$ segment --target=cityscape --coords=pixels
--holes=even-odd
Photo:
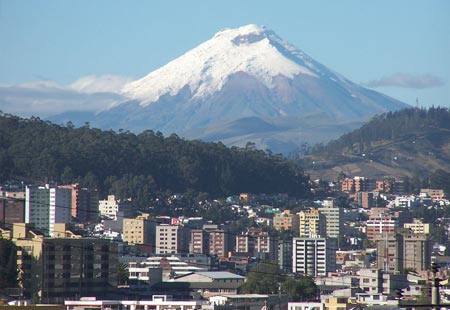
[[[0,310],[431,310],[450,309],[450,47],[448,43],[450,2],[445,0],[356,1],[199,1],[72,0],[0,1],[0,225]]]

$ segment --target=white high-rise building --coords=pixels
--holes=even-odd
[[[26,187],[25,208],[25,222],[34,224],[37,229],[41,229],[47,236],[53,236],[55,223],[69,223],[71,219],[71,189],[51,188],[48,184],[44,187],[34,187],[36,186]]]
[[[319,276],[326,276],[328,272],[332,272],[336,271],[336,242],[334,238],[293,238],[293,252],[292,257],[293,261],[292,266],[292,271],[295,273],[306,274],[314,277]]]

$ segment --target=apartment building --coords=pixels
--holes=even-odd
[[[149,214],[143,214],[133,218],[123,218],[123,241],[127,242],[130,244],[140,244],[149,245],[154,244],[155,234],[155,224],[151,220]]]
[[[26,187],[25,208],[25,222],[34,224],[39,229],[49,236],[53,236],[53,232],[55,223],[69,223],[71,219],[71,190],[67,189],[53,188],[48,185],[44,187],[36,187],[34,186]]]
[[[332,272],[336,271],[336,240],[333,238],[293,238],[293,255],[292,272],[296,273],[305,274],[315,277],[320,276],[326,276],[328,272]]]
[[[298,214],[294,214],[289,210],[284,210],[283,212],[275,214],[273,218],[273,225],[276,230],[280,231],[287,230],[291,230],[298,233],[299,231],[299,216]]]
[[[431,230],[432,230],[433,224],[427,223],[423,223],[422,220],[418,219],[414,219],[412,223],[404,223],[403,226],[404,228],[409,229],[413,232],[417,234],[430,234]]]
[[[58,188],[71,190],[71,216],[78,219],[82,223],[92,223],[98,221],[99,211],[98,205],[99,203],[99,192],[95,189],[82,188],[77,182],[76,184],[66,185],[59,186]]]
[[[189,249],[189,231],[184,227],[180,225],[160,224],[162,225],[156,225],[155,254],[168,254],[187,253]]]
[[[117,265],[118,259],[117,244],[112,243],[108,240],[88,238],[66,231],[59,230],[57,233],[72,237],[66,238],[48,238],[34,230],[31,226],[24,224],[15,224],[13,228],[13,241],[18,247],[17,255],[20,281],[25,297],[39,296],[41,303],[61,303],[65,300],[85,296],[102,296],[116,289],[117,283]]]
[[[323,215],[325,219],[325,234],[323,237],[337,238],[340,234],[342,230],[343,224],[343,209],[333,205],[329,206],[325,206],[318,208],[319,213]]]
[[[275,242],[274,238],[270,236],[268,232],[264,232],[261,228],[249,228],[246,232],[236,235],[236,246],[235,250],[239,253],[248,253],[249,256],[257,256],[265,254],[268,258],[272,259],[276,259],[276,253]]]
[[[4,197],[6,198],[0,198],[0,223],[10,227],[13,223],[25,223],[25,200],[13,199]]]
[[[325,237],[326,233],[326,227],[325,216],[320,213],[318,209],[312,209],[308,210],[298,212],[299,218],[299,237],[309,237],[318,236]]]

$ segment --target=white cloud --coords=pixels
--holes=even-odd
[[[90,75],[81,78],[69,85],[71,88],[80,92],[87,93],[121,93],[123,86],[128,83],[134,80],[133,78],[113,75],[104,75],[100,76]]]
[[[131,78],[110,75],[98,76],[91,76],[82,77],[70,85],[61,85],[52,81],[43,80],[13,85],[0,85],[0,109],[5,113],[15,114],[24,117],[34,116],[47,117],[70,111],[78,111],[97,112],[124,101],[128,100],[120,94],[123,85],[132,80]]]
[[[426,88],[439,87],[444,85],[444,81],[440,77],[430,74],[425,74],[415,75],[407,73],[396,73],[389,76],[383,77],[381,79],[369,81],[365,86],[372,87],[398,87],[407,88],[422,89]]]

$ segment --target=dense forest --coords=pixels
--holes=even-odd
[[[432,107],[428,109],[411,108],[387,113],[375,116],[366,124],[360,128],[342,136],[324,145],[320,144],[314,146],[308,150],[308,154],[358,154],[364,152],[377,143],[382,140],[394,140],[411,137],[415,133],[425,134],[428,131],[440,130],[450,134],[450,112],[448,108],[436,107]]]
[[[164,137],[160,132],[146,131],[139,133],[106,131],[90,128],[89,124],[76,128],[69,122],[65,127],[35,118],[25,119],[3,113],[0,117],[0,179],[4,181],[13,178],[38,182],[56,182],[60,184],[79,182],[84,186],[97,188],[104,194],[119,188],[130,198],[143,197],[155,192],[184,192],[189,191],[220,196],[242,192],[265,193],[283,192],[298,196],[306,195],[307,191],[307,178],[300,167],[280,155],[272,155],[256,149],[250,142],[245,148],[228,148],[221,143],[208,143],[197,141],[187,141],[175,135]]]

